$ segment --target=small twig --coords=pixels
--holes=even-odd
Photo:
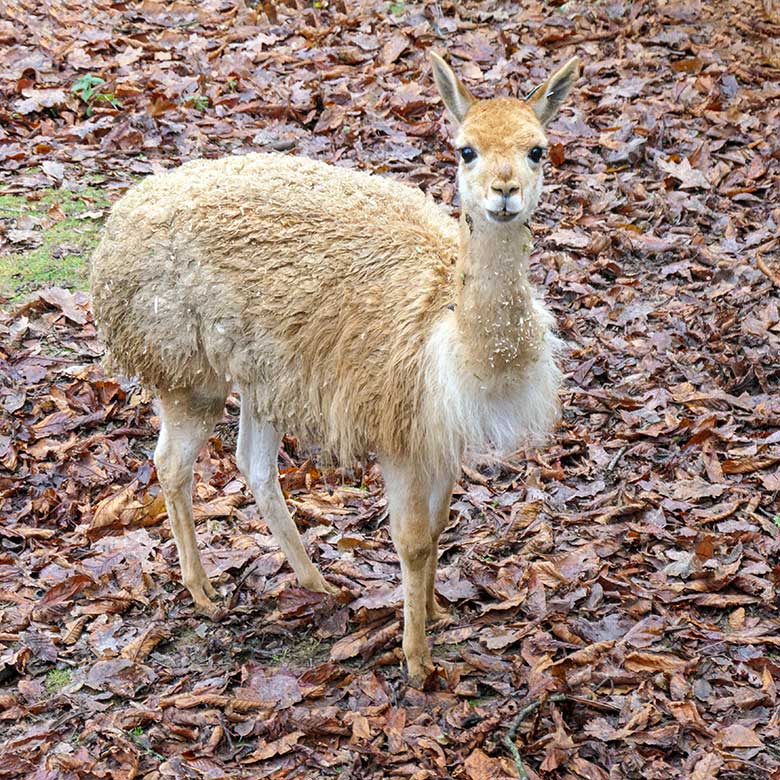
[[[240,572],[236,582],[233,594],[231,596],[229,603],[229,609],[233,610],[237,605],[241,587],[251,574],[254,572],[258,565],[259,557],[252,560],[243,572]]]
[[[530,780],[515,742],[517,731],[522,721],[537,710],[545,701],[554,702],[560,702],[564,701],[568,698],[566,694],[553,694],[546,699],[538,698],[522,709],[515,717],[509,729],[502,739],[502,742],[514,759],[520,780]]]
[[[582,705],[594,707],[598,709],[615,712],[619,712],[620,708],[613,705],[593,700],[586,697],[569,695],[561,693],[555,693],[544,699],[540,697],[536,699],[519,711],[513,720],[507,732],[502,739],[502,743],[514,759],[520,780],[530,780],[515,742],[519,726],[527,717],[535,712],[542,704],[548,702],[557,703],[568,701]]]
[[[617,713],[621,713],[621,708],[615,705],[580,696],[573,696],[569,695],[565,699],[570,702],[579,704],[583,706],[588,706],[594,709],[606,712]]]
[[[780,288],[780,279],[766,264],[760,254],[757,254],[756,259],[756,263],[759,269],[776,287]]]
[[[758,764],[742,758],[732,753],[722,753],[723,757],[730,761],[737,761],[745,765],[769,775],[769,770],[765,767]]]
[[[606,468],[606,473],[610,473],[616,468],[617,464],[627,450],[627,445],[620,448],[616,454],[609,463]]]

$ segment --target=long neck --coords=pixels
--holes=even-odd
[[[527,267],[531,246],[531,233],[527,226],[519,223],[499,224],[489,222],[484,218],[472,218],[463,214],[460,225],[460,252],[454,282],[456,288],[455,307],[458,336],[467,367],[483,380],[526,366],[539,355],[543,344],[544,327],[537,317],[533,303],[533,290],[527,278]]]

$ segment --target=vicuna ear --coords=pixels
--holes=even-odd
[[[468,109],[477,100],[462,83],[442,57],[431,51],[429,55],[436,86],[447,109],[457,123],[462,122]]]
[[[581,67],[579,58],[575,56],[559,69],[545,82],[534,89],[526,98],[526,103],[531,107],[543,126],[547,125],[557,113],[559,109],[579,75]]]

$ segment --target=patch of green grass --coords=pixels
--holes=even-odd
[[[71,92],[77,95],[87,106],[86,116],[93,116],[93,104],[101,102],[107,102],[114,108],[118,109],[122,107],[121,101],[116,98],[112,92],[104,92],[99,89],[102,85],[106,83],[103,78],[90,74],[86,74],[77,79],[72,86]]]
[[[128,735],[133,743],[140,748],[149,756],[158,760],[165,760],[165,756],[159,753],[152,748],[148,737],[145,733],[143,727],[137,726],[127,732]]]
[[[273,664],[299,668],[313,665],[327,654],[327,650],[317,638],[306,635],[298,641],[288,642],[279,650],[271,654],[271,660]]]
[[[210,102],[208,96],[197,94],[199,95],[192,95],[185,98],[183,102],[200,112],[204,112],[209,106]]]
[[[467,700],[469,706],[475,708],[480,706],[484,706],[492,704],[498,700],[498,698],[494,696],[479,696]]]
[[[12,221],[28,215],[42,221],[44,226],[40,232],[42,243],[34,248],[15,247],[12,243],[0,257],[0,294],[14,299],[33,289],[54,285],[83,290],[87,283],[86,262],[98,241],[102,219],[82,216],[87,213],[106,209],[110,203],[98,187],[90,186],[78,192],[63,190],[49,190],[36,193],[36,200],[17,195],[0,194],[0,221],[6,222],[6,230],[14,226]]]
[[[49,693],[57,693],[69,684],[70,684],[72,677],[71,673],[69,669],[51,669],[46,676],[45,687]]]

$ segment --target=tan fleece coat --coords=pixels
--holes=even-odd
[[[533,296],[524,274],[529,241],[515,247],[520,263],[498,266],[467,301],[462,297],[465,275],[477,273],[465,255],[458,270],[459,225],[420,191],[379,176],[278,154],[251,154],[246,156],[191,162],[171,172],[150,177],[130,190],[114,207],[92,262],[92,291],[96,317],[113,359],[124,372],[159,390],[186,389],[210,403],[221,398],[232,383],[252,392],[258,412],[281,430],[293,432],[348,461],[372,450],[391,456],[404,455],[432,468],[438,459],[456,460],[463,445],[493,446],[531,429],[543,431],[556,415],[558,374],[550,351],[539,348],[549,335],[550,316]],[[488,346],[467,335],[485,315],[501,331],[495,362],[485,360]],[[494,322],[492,288],[507,285],[523,294],[508,297],[523,310]],[[503,405],[496,420],[469,423],[475,401]],[[461,369],[469,373],[473,398],[460,410],[453,409],[453,395],[462,395]],[[492,373],[473,379],[474,349]],[[484,290],[485,313],[481,311],[479,288]]]

